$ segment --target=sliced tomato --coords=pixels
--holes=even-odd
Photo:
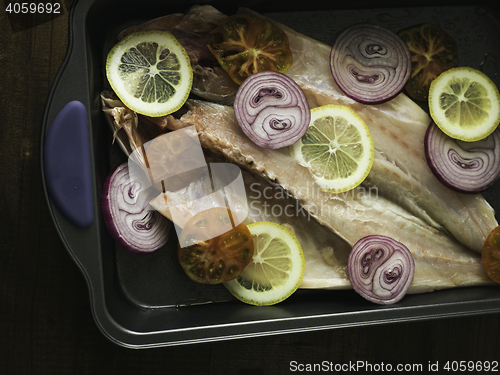
[[[486,271],[489,277],[495,282],[500,283],[500,226],[497,226],[489,235],[486,240],[482,250],[482,261]]]
[[[286,34],[277,26],[267,20],[246,15],[233,15],[224,20],[213,32],[215,40],[208,46],[220,64],[229,74],[236,83],[241,84],[248,76],[259,71],[270,70],[285,73],[291,66],[293,59]]]
[[[186,222],[179,237],[179,243],[177,255],[181,266],[187,275],[196,282],[207,284],[217,284],[231,280],[238,276],[241,272],[251,261],[254,251],[253,237],[245,224],[234,226],[231,212],[224,208],[213,208],[198,213]]]
[[[432,81],[443,72],[454,67],[458,67],[458,50],[457,45],[454,39],[438,26],[433,24],[423,24],[400,31],[399,36],[407,43],[412,59],[412,69],[411,76],[405,87],[406,93],[415,100],[425,101],[428,97],[429,88]]]

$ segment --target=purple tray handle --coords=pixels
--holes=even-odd
[[[52,123],[45,140],[44,149],[44,165],[46,184],[49,196],[59,210],[71,223],[80,228],[88,228],[94,220],[91,170],[90,166],[89,143],[87,127],[87,117],[85,105],[78,101],[72,101],[67,104],[58,114]]]

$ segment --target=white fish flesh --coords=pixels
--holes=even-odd
[[[311,107],[333,104],[345,105],[353,109],[368,124],[376,148],[374,164],[364,186],[376,186],[380,195],[387,197],[436,228],[445,230],[467,247],[480,253],[487,236],[498,224],[495,218],[494,211],[481,195],[457,193],[443,185],[434,175],[427,164],[424,147],[424,139],[427,128],[431,121],[430,116],[415,103],[402,93],[392,100],[383,104],[375,105],[365,105],[357,102],[343,94],[336,84],[330,72],[330,56],[331,46],[321,43],[280,24],[288,37],[294,60],[287,74],[300,85],[306,96]],[[259,15],[243,8],[242,12]]]
[[[310,289],[330,289],[339,290],[352,288],[347,273],[347,261],[351,246],[330,230],[311,217],[295,199],[289,197],[281,187],[271,185],[266,180],[248,172],[242,171],[247,196],[248,216],[244,223],[249,223],[263,220],[275,222],[285,226],[296,234],[303,249],[306,264],[303,282],[300,287]],[[457,254],[455,249],[451,249],[448,258],[444,253],[431,256],[428,251],[414,256],[416,267],[415,277],[408,293],[419,293],[457,286],[480,285],[490,283],[476,254],[464,249],[452,242],[445,236],[440,234],[441,239],[427,241],[434,246],[456,246],[464,254]],[[180,191],[163,193],[149,203],[156,209],[169,218],[167,203],[177,205],[183,203],[196,201],[208,191],[203,184],[204,180],[191,183],[189,187]],[[197,207],[196,212],[215,207],[225,207],[224,202],[212,201],[205,201],[205,207]],[[394,207],[392,203],[381,199],[379,210],[386,210]],[[419,219],[416,219],[414,224],[419,224]],[[431,237],[434,229],[429,229]],[[421,221],[422,226],[428,225]],[[401,215],[408,215],[402,211]]]
[[[335,194],[324,192],[317,188],[313,178],[306,168],[300,165],[292,158],[287,150],[277,150],[263,149],[251,142],[241,130],[236,121],[232,107],[196,100],[188,100],[189,111],[178,119],[171,116],[155,119],[173,131],[190,126],[196,126],[202,146],[218,154],[248,170],[280,186],[320,223],[340,237],[350,246],[363,237],[372,234],[386,235],[404,243],[410,250],[415,260],[416,270],[411,292],[416,293],[457,286],[483,285],[491,283],[483,268],[479,255],[471,251],[447,235],[402,208],[393,202],[378,195],[376,189],[359,187],[345,193]],[[342,269],[342,265],[336,256],[325,258],[323,248],[313,241],[304,247],[304,251],[312,259],[320,260],[322,267],[330,261],[330,268]],[[309,284],[318,287],[336,288],[340,285],[331,285],[327,278]],[[285,223],[286,217],[277,218]],[[318,235],[316,240],[320,241],[322,236]]]

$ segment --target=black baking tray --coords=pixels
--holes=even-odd
[[[99,94],[107,85],[104,68],[106,54],[115,42],[117,33],[125,27],[167,14],[185,11],[194,4],[210,4],[227,14],[235,13],[239,6],[245,6],[264,14],[307,35],[331,45],[340,31],[353,23],[368,22],[380,24],[396,31],[402,28],[426,22],[438,24],[458,41],[460,64],[482,70],[500,86],[500,18],[495,5],[463,2],[441,2],[419,2],[417,6],[400,7],[400,3],[391,1],[368,2],[358,1],[354,10],[348,2],[310,1],[290,4],[286,1],[226,1],[204,2],[143,0],[139,1],[107,0],[74,0],[69,19],[69,36],[68,51],[48,98],[42,132],[42,173],[48,205],[60,238],[85,277],[88,285],[93,315],[98,326],[109,339],[125,347],[142,348],[324,329],[500,312],[500,287],[480,287],[446,290],[419,295],[409,295],[393,306],[380,306],[367,302],[351,291],[300,290],[284,302],[271,307],[254,307],[234,300],[223,286],[204,286],[188,281],[175,260],[176,237],[156,253],[144,256],[126,253],[116,245],[110,236],[103,220],[100,203],[105,178],[114,167],[127,160],[118,146],[111,143],[112,135],[102,113]],[[47,189],[46,169],[44,165],[44,148],[51,125],[60,111],[71,101],[83,102],[86,111],[93,220],[89,226],[80,227],[75,225],[59,210]],[[489,202],[500,212],[499,183],[484,193]]]

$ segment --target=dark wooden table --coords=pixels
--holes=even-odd
[[[5,6],[0,11],[0,104],[1,108],[0,137],[0,374],[175,374],[180,372],[190,374],[285,374],[294,369],[294,364],[311,364],[326,361],[336,364],[363,361],[373,364],[422,364],[426,370],[429,363],[465,360],[500,360],[500,314],[444,319],[418,322],[285,335],[188,346],[140,350],[125,349],[110,342],[98,329],[92,318],[86,284],[82,275],[64,248],[51,221],[42,188],[40,169],[40,140],[42,117],[49,90],[66,52],[68,11],[71,1],[65,1],[58,17],[12,15],[5,12]]]

